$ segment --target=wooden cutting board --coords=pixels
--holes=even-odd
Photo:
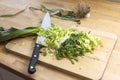
[[[110,56],[115,45],[117,38],[118,37],[114,34],[106,32],[100,31],[98,31],[91,29],[83,27],[77,27],[77,30],[82,31],[80,30],[85,31],[90,31],[95,34],[99,37],[100,37],[103,42],[103,47],[96,49],[94,54],[87,53],[85,56],[79,57],[79,61],[74,64],[70,64],[72,63],[70,61],[66,59],[60,60],[55,60],[57,59],[53,56],[48,55],[48,56],[45,57],[40,54],[39,59],[38,61],[47,64],[46,66],[48,66],[55,69],[66,72],[66,73],[74,75],[81,78],[88,79],[99,80],[102,76],[106,67],[107,64]],[[31,57],[35,41],[35,37],[28,37],[24,38],[19,38],[11,41],[6,45],[6,49],[10,51],[14,52],[19,55],[26,57]],[[63,27],[63,28],[67,29],[69,27]],[[39,66],[41,65],[39,62]]]

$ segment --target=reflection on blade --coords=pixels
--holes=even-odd
[[[41,25],[45,30],[51,27],[51,22],[49,13],[46,13],[46,14]]]

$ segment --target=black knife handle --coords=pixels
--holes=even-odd
[[[29,64],[28,71],[31,75],[32,74],[36,72],[35,66],[38,60],[39,54],[40,47],[41,49],[42,47],[40,44],[36,43],[35,44],[35,45],[31,59]]]

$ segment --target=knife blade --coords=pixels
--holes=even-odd
[[[41,46],[40,42],[45,40],[45,37],[43,36],[38,36],[36,41],[34,49],[32,55],[29,65],[28,70],[29,73],[32,74],[36,72],[36,70],[35,66],[38,60],[39,56],[39,51],[42,47],[42,44]],[[49,13],[46,13],[44,17],[42,22],[41,27],[43,27],[44,30],[46,30],[50,28],[51,26],[51,22]]]

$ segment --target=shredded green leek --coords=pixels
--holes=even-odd
[[[72,29],[66,30],[57,25],[53,25],[51,28],[45,31],[44,32],[43,30],[44,34],[40,32],[38,32],[38,35],[41,36],[45,36],[46,38],[44,42],[44,43],[42,42],[44,46],[48,46],[47,47],[46,49],[43,49],[43,53],[44,51],[43,55],[47,55],[49,51],[50,55],[51,53],[56,56],[57,59],[59,60],[64,58],[68,58],[73,64],[75,59],[75,61],[78,61],[78,56],[80,56],[84,55],[84,54],[89,52],[90,53],[94,53],[94,49],[99,46],[102,46],[102,41],[96,36],[90,32],[82,32],[84,31],[79,32],[74,29]]]

